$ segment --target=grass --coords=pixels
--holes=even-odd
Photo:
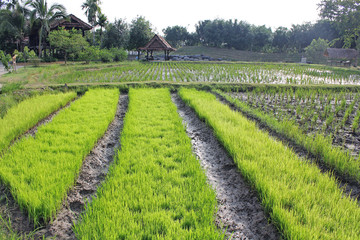
[[[357,202],[346,196],[338,186],[335,179],[326,174],[322,174],[316,166],[300,160],[296,154],[282,144],[270,138],[268,134],[259,130],[254,123],[249,121],[239,113],[232,110],[227,106],[217,101],[215,96],[209,93],[197,91],[192,89],[180,89],[179,95],[196,111],[200,118],[204,119],[208,125],[212,127],[216,136],[222,143],[234,160],[242,174],[257,191],[264,207],[270,214],[272,220],[287,239],[360,239],[360,210]]]
[[[243,112],[258,119],[269,127],[274,131],[283,135],[292,140],[297,144],[303,147],[337,172],[343,175],[345,175],[360,183],[360,165],[358,161],[347,152],[343,151],[340,147],[336,147],[332,145],[332,140],[330,136],[325,136],[321,134],[312,135],[308,135],[301,130],[297,124],[292,121],[284,119],[281,122],[274,117],[259,110],[251,108],[244,101],[240,101],[218,91],[223,97],[236,106]]]
[[[152,63],[132,62],[122,62],[124,63],[100,64],[91,64],[89,65],[77,64],[67,66],[55,65],[51,65],[45,66],[35,69],[24,70],[18,73],[10,74],[0,78],[0,82],[10,83],[11,82],[22,82],[27,81],[26,87],[35,87],[52,85],[57,86],[67,84],[76,85],[87,84],[98,84],[105,83],[109,84],[129,82],[147,82],[152,81],[172,83],[187,83],[191,82],[204,83],[220,83],[255,84],[320,85],[353,85],[358,84],[360,77],[359,71],[333,68],[321,66],[306,66],[297,64],[263,63],[211,63],[199,62],[195,63],[185,62],[156,62]]]
[[[220,48],[200,46],[185,46],[181,48],[179,48],[176,52],[172,52],[171,55],[198,55],[202,54],[216,59],[221,58],[225,60],[236,61],[241,61],[262,62],[300,62],[301,58],[301,54],[272,53],[266,53],[254,52],[238,50],[224,48]]]
[[[216,210],[216,204],[215,193],[207,183],[205,175],[198,161],[192,153],[191,142],[186,134],[181,120],[176,111],[176,106],[172,103],[168,89],[130,89],[129,96],[130,103],[121,138],[121,150],[104,183],[97,192],[97,196],[87,207],[79,224],[74,227],[78,239],[224,239],[223,234],[216,227],[214,222]]]
[[[39,121],[47,116],[59,108],[66,105],[70,100],[76,98],[76,93],[72,92],[67,93],[50,94],[32,97],[32,98],[25,100],[20,103],[12,108],[8,110],[7,114],[1,119],[0,117],[0,153],[4,151],[16,137],[25,132]]]
[[[97,141],[104,133],[115,115],[119,95],[119,91],[115,89],[109,90],[95,89],[97,90],[90,90],[81,98],[70,105],[70,107],[60,111],[53,119],[50,123],[39,127],[35,137],[30,136],[22,139],[14,144],[0,159],[0,179],[2,183],[9,187],[12,195],[19,205],[22,210],[26,211],[36,225],[42,222],[46,222],[54,217],[68,191],[73,185],[82,165],[82,161],[95,145]]]

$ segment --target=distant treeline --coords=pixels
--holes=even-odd
[[[216,19],[200,21],[196,25],[196,33],[191,33],[187,32],[186,28],[179,26],[169,27],[163,30],[166,40],[171,44],[178,47],[182,45],[201,45],[215,47],[222,47],[231,49],[268,52],[301,52],[315,39],[321,38],[330,41],[339,38],[339,34],[333,26],[330,21],[325,20],[321,20],[314,24],[310,23],[306,23],[301,25],[294,25],[289,29],[284,27],[280,27],[273,31],[265,26],[258,26],[252,25],[244,21]],[[337,45],[341,46],[341,41]]]

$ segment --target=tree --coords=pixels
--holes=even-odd
[[[84,48],[88,46],[88,42],[82,36],[82,35],[75,30],[68,31],[63,28],[61,28],[61,29],[53,31],[50,32],[49,37],[50,44],[58,50],[64,52],[65,64],[67,63],[67,58],[69,54],[77,54]]]
[[[316,39],[313,39],[310,45],[305,48],[305,52],[307,57],[311,60],[313,61],[318,59],[322,59],[325,51],[328,47],[328,41],[320,38]]]
[[[103,14],[100,12],[98,12],[98,18],[97,25],[100,26],[100,40],[101,46],[103,39],[103,28],[105,28],[107,26],[108,22],[107,17]]]
[[[252,42],[251,50],[259,51],[264,47],[272,42],[272,33],[271,28],[266,28],[266,26],[264,25],[262,26],[252,26],[251,31],[253,39]]]
[[[126,48],[128,44],[129,38],[129,34],[130,34],[128,25],[125,21],[121,19],[117,20],[115,19],[114,23],[111,23],[106,27],[101,47],[103,48],[107,48],[109,49],[114,47],[119,48]]]
[[[66,15],[66,10],[64,6],[60,4],[54,4],[49,7],[48,9],[48,5],[46,0],[29,0],[26,4],[26,5],[30,5],[33,9],[30,14],[30,21],[32,25],[36,20],[40,23],[39,36],[39,57],[41,57],[42,51],[42,42],[46,37],[48,34],[50,30],[50,23],[54,21],[55,20],[62,18],[66,18],[67,14]]]
[[[279,27],[275,30],[274,35],[272,45],[278,49],[279,49],[280,52],[285,52],[289,45],[289,31],[287,28],[283,27]]]
[[[143,16],[138,17],[132,21],[130,31],[130,36],[128,49],[136,49],[140,47],[145,46],[152,37],[153,35],[150,22],[146,20]]]
[[[15,2],[11,9],[13,10],[5,9],[0,10],[0,48],[9,51],[7,52],[12,52],[15,48],[22,51],[24,44],[24,40],[29,31],[29,27],[27,19],[29,15],[29,11],[25,5],[21,5],[19,2]]]
[[[168,27],[165,29],[163,29],[163,33],[165,34],[165,39],[174,47],[179,47],[185,45],[186,45],[186,43],[189,39],[189,33],[185,27],[182,27],[177,25],[172,27]]]
[[[99,8],[100,1],[98,0],[86,0],[81,6],[84,11],[85,8],[85,15],[87,16],[88,20],[88,22],[92,25],[93,29],[92,28],[93,34],[93,43],[95,46],[95,29],[94,29],[97,24],[97,19],[96,21],[97,14],[101,12],[100,7]]]
[[[339,39],[343,41],[344,43],[343,47],[347,48],[351,47],[355,47],[360,49],[360,43],[359,39],[360,35],[360,4],[359,0],[341,0],[343,1],[335,0],[322,0],[319,5],[320,11],[320,15],[323,19],[331,21],[335,25],[341,36]]]

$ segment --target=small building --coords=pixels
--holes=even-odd
[[[90,25],[75,16],[76,15],[71,14],[65,19],[57,20],[51,23],[50,26],[50,31],[56,30],[60,27],[64,27],[64,29],[69,30],[73,29],[73,28],[77,30],[81,30],[84,37],[86,31],[93,29]],[[34,50],[38,53],[39,36],[38,31],[40,30],[35,28],[30,34],[29,37],[29,43],[28,41],[29,48]],[[48,42],[45,37],[45,40],[42,47],[42,50],[46,52],[46,50],[50,47]]]
[[[169,60],[169,53],[172,51],[176,51],[176,49],[171,46],[164,38],[156,34],[155,35],[146,45],[146,46],[138,48],[138,59],[140,59],[140,52],[142,51],[146,51],[147,54],[146,57],[147,60],[153,60],[153,52],[156,51],[164,51],[165,56],[165,60]],[[150,52],[150,57],[149,55]]]
[[[354,49],[333,48],[327,48],[324,53],[324,56],[327,57],[328,61],[331,65],[336,64],[334,65],[348,66],[352,65],[357,67],[358,51]]]

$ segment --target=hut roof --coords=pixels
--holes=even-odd
[[[354,49],[333,48],[332,48],[327,48],[324,53],[324,56],[335,59],[356,59],[358,56],[358,51]]]
[[[151,50],[156,51],[165,50],[172,51],[176,51],[176,49],[171,46],[164,38],[156,34],[155,35],[148,43],[147,43],[145,47],[141,47],[137,49],[140,50]]]
[[[59,27],[63,27],[66,29],[73,29],[71,28],[86,30],[91,30],[92,28],[90,25],[75,16],[76,15],[71,14],[67,17],[70,19],[63,19],[56,21],[50,25],[50,26],[51,29],[55,29]]]

